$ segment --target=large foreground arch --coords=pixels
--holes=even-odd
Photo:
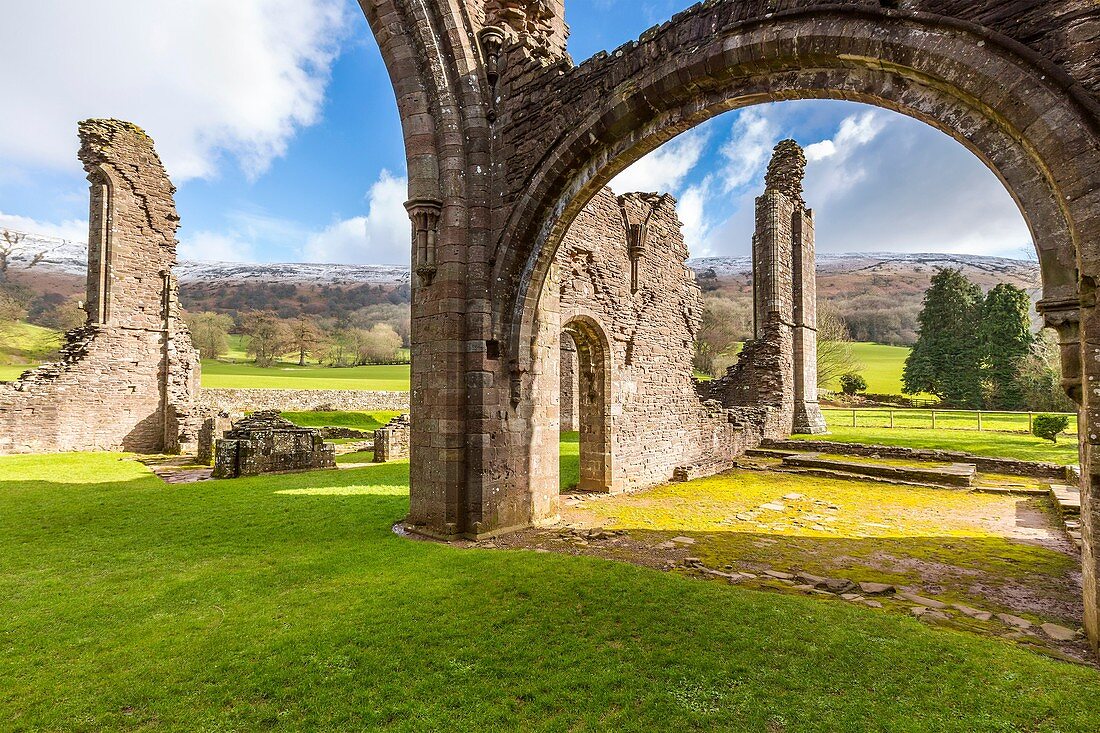
[[[1045,318],[1060,332],[1067,388],[1082,405],[1083,522],[1086,625],[1095,645],[1100,637],[1100,477],[1093,474],[1092,454],[1100,442],[1100,382],[1100,317],[1095,310],[1095,283],[1100,271],[1100,41],[1100,4],[1088,0],[1010,1],[1002,0],[712,0],[693,7],[620,49],[575,66],[566,54],[563,0],[361,0],[394,80],[406,139],[414,236],[412,505],[410,521],[437,535],[482,535],[552,519],[557,498],[531,489],[533,424],[541,406],[534,397],[539,296],[557,246],[580,209],[616,173],[672,137],[724,111],[767,101],[812,98],[848,99],[890,108],[932,124],[969,148],[997,174],[1019,205],[1035,239],[1043,276]]]

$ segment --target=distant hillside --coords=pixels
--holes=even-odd
[[[918,313],[931,277],[939,268],[956,268],[986,290],[1003,281],[1026,290],[1034,303],[1041,297],[1041,281],[1037,262],[992,257],[948,254],[874,253],[852,253],[848,254],[819,254],[817,279],[819,308],[833,311],[843,319],[854,340],[899,345],[912,345],[916,338]],[[745,331],[751,330],[751,263],[748,258],[705,258],[688,261],[708,298],[728,298],[732,305],[727,310],[738,316]],[[1033,318],[1035,327],[1040,325],[1037,315]]]
[[[856,340],[909,345],[915,340],[917,312],[931,276],[939,268],[956,267],[985,289],[1004,281],[1025,289],[1038,301],[1040,285],[1038,264],[1028,261],[971,255],[870,253],[833,254],[821,253],[818,257],[818,292],[822,307],[832,309],[844,319]],[[191,310],[212,310],[234,314],[242,310],[270,308],[289,318],[301,314],[340,318],[362,307],[383,303],[402,305],[410,301],[410,269],[387,266],[308,264],[263,264],[183,261],[176,267],[184,306]],[[13,262],[12,278],[38,293],[56,292],[66,296],[79,296],[85,287],[86,248],[85,244],[28,236],[24,255]],[[748,257],[692,259],[689,263],[708,297],[729,298],[750,322],[751,263]],[[44,260],[32,269],[23,269],[35,253],[44,253]]]

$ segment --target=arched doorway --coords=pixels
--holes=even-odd
[[[593,318],[577,315],[562,325],[563,333],[575,346],[576,402],[576,424],[579,435],[579,482],[577,488],[582,491],[607,492],[612,490],[611,410],[609,400],[611,389],[611,366],[609,348],[604,330]]]

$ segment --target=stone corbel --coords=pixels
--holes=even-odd
[[[436,199],[418,198],[406,202],[405,206],[413,225],[414,249],[413,265],[422,285],[430,286],[436,272],[436,251],[439,221],[442,209],[442,202]]]
[[[1076,297],[1063,299],[1043,299],[1036,304],[1036,309],[1043,317],[1045,325],[1057,332],[1062,368],[1062,376],[1061,385],[1066,394],[1076,403],[1080,405],[1083,401],[1083,376],[1081,354],[1081,314],[1082,304]]]
[[[495,87],[500,75],[499,63],[506,36],[504,30],[497,26],[485,26],[478,33],[478,37],[484,57],[487,79],[491,89]]]

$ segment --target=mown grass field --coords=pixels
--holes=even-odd
[[[209,388],[300,389],[345,390],[409,391],[410,369],[409,365],[351,367],[337,369],[314,366],[301,367],[284,363],[272,368],[261,368],[251,364],[203,360],[201,386]]]
[[[979,413],[975,411],[949,411],[935,410],[935,420],[933,424],[933,409],[899,409],[869,408],[865,409],[823,408],[827,423],[832,426],[879,428],[927,429],[946,430],[979,430]],[[982,430],[991,431],[1029,433],[1031,424],[1027,413],[1003,413],[982,411],[980,419]],[[1066,436],[1074,436],[1077,431],[1077,415],[1067,414],[1069,425]]]
[[[893,346],[871,343],[852,343],[851,347],[854,358],[859,363],[860,371],[868,385],[867,392],[873,394],[902,394],[902,375],[905,361],[911,351],[910,347]],[[839,379],[836,383],[828,385],[829,390],[840,391]]]
[[[31,365],[37,364],[61,345],[62,335],[56,331],[26,323],[9,323],[0,325],[0,366],[13,366],[24,370]]]
[[[830,424],[830,434],[819,436],[800,436],[796,437],[855,443],[960,451],[983,456],[997,456],[1022,460],[1041,461],[1064,465],[1076,464],[1079,459],[1077,441],[1071,436],[1061,439],[1055,444],[1027,434],[966,430],[938,430],[895,428],[855,428]]]
[[[310,730],[653,731],[1095,731],[1100,714],[1100,673],[969,634],[930,628],[913,619],[807,598],[761,593],[597,559],[528,552],[464,550],[397,537],[389,528],[407,512],[407,464],[175,486],[164,485],[143,466],[114,454],[0,457],[0,728],[9,730],[146,731]]]

